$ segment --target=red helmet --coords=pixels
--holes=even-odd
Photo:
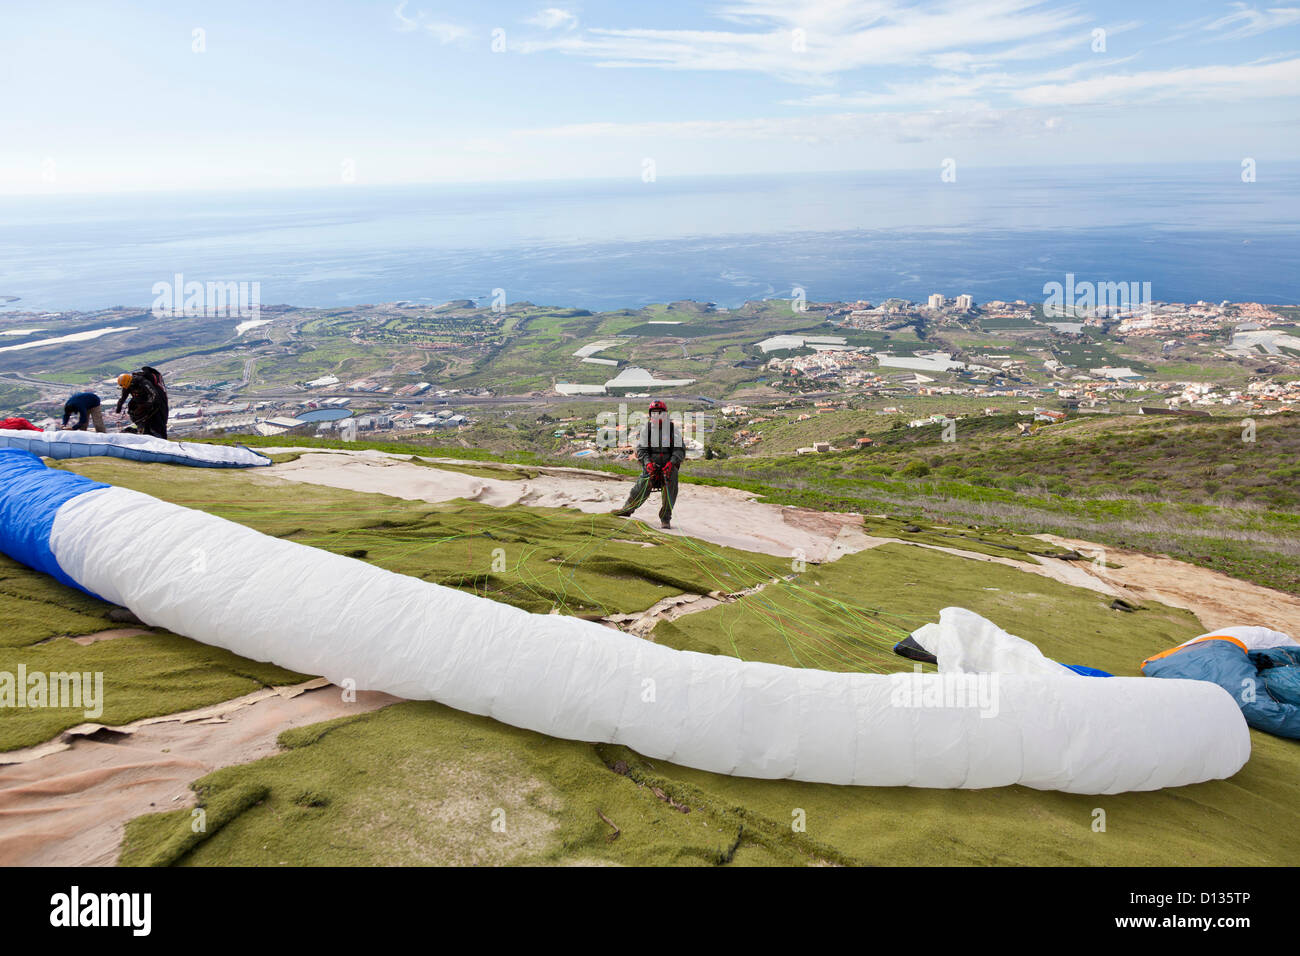
[[[661,400],[654,400],[649,407],[649,412],[654,413],[652,412],[660,411],[667,412],[667,405]]]

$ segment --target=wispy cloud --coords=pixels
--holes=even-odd
[[[1272,30],[1294,25],[1300,22],[1300,7],[1282,7],[1260,10],[1241,2],[1230,3],[1234,11],[1203,26],[1206,31],[1228,31],[1221,34],[1224,39],[1239,39],[1258,35]]]
[[[1203,43],[1213,43],[1225,40],[1240,40],[1300,23],[1300,7],[1278,7],[1259,10],[1242,1],[1226,4],[1232,11],[1222,16],[1209,16],[1182,23],[1172,33],[1154,42],[1158,44],[1173,43],[1191,38],[1198,39]]]
[[[532,17],[528,18],[523,22],[549,30],[559,28],[572,29],[577,26],[578,19],[575,14],[565,9],[550,7],[540,11]]]
[[[520,45],[520,52],[554,51],[594,59],[599,66],[656,68],[670,70],[753,71],[804,82],[817,81],[845,71],[876,66],[925,64],[937,56],[969,56],[983,52],[989,62],[997,59],[991,49],[1028,44],[1072,44],[1086,40],[1086,17],[1073,8],[1049,9],[1042,0],[955,0],[917,5],[891,0],[735,0],[715,11],[720,18],[745,30],[688,30],[591,28],[571,36],[530,40]]]
[[[1122,58],[1092,58],[1053,71],[1037,73],[977,72],[937,74],[910,81],[890,81],[883,84],[883,88],[849,93],[822,93],[783,101],[784,105],[824,108],[829,107],[848,108],[988,107],[991,100],[1017,96],[1020,91],[1055,84],[1067,84],[1087,75],[1109,71],[1136,58],[1131,56]]]
[[[872,77],[871,87],[853,92],[834,91],[785,100],[782,105],[815,108],[922,111],[954,108],[992,110],[1029,106],[1066,106],[1096,103],[1137,103],[1174,98],[1231,100],[1296,95],[1295,59],[1259,60],[1236,64],[1205,63],[1124,73],[1120,68],[1141,58],[1143,50],[1114,40],[1142,26],[1135,20],[1097,26],[1079,7],[1052,5],[1043,0],[744,0],[728,0],[712,14],[733,29],[591,28],[527,39],[516,48],[523,53],[554,51],[591,60],[597,67],[758,72],[805,85],[837,86],[845,73]],[[1256,9],[1239,1],[1223,16],[1187,25],[1196,32],[1222,39],[1248,36],[1300,22],[1300,8]],[[1055,66],[1067,57],[1075,61],[1064,67]]]
[[[1061,106],[1132,101],[1148,102],[1159,99],[1249,99],[1291,97],[1300,94],[1300,58],[1238,65],[1211,65],[1098,76],[1072,82],[1041,84],[1017,91],[1014,96],[1023,103],[1038,106]]]
[[[409,0],[401,0],[393,12],[399,24],[398,29],[403,32],[425,32],[442,44],[449,44],[469,37],[472,31],[461,25],[432,19],[425,12],[417,12],[412,16],[407,16],[405,12]]]

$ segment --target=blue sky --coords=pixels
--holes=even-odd
[[[621,3],[509,2],[492,3],[226,0],[219,4],[154,0],[126,3],[5,0],[0,10],[0,194],[641,176],[649,160],[657,176],[929,167],[1089,163],[1300,159],[1300,6],[1230,2],[1098,2],[842,0]]]

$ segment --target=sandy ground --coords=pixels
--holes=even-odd
[[[1282,631],[1300,640],[1300,598],[1275,590],[1249,583],[1212,570],[1181,562],[1171,558],[1106,547],[1105,562],[1121,567],[1101,567],[1091,562],[1073,562],[1076,571],[1128,592],[1140,600],[1144,598],[1191,610],[1207,629],[1245,624],[1261,625]],[[1089,542],[1050,535],[1039,535],[1044,540],[1091,555],[1100,547]]]
[[[576,469],[551,468],[536,477],[514,480],[483,478],[439,468],[422,466],[386,453],[364,452],[310,452],[293,461],[260,471],[281,479],[430,502],[464,499],[494,506],[522,505],[575,508],[586,513],[608,513],[622,505],[632,484],[627,478]],[[729,488],[682,485],[671,534],[688,535],[718,544],[782,557],[794,557],[799,551],[806,560],[822,562],[868,547],[879,541],[863,534],[859,515],[829,513],[755,502],[753,494]],[[658,494],[653,494],[636,516],[657,527]],[[264,449],[271,454],[296,449]]]
[[[113,865],[117,860],[125,822],[142,814],[186,807],[194,803],[190,782],[220,767],[252,761],[278,752],[276,739],[285,729],[376,709],[397,699],[381,693],[357,693],[355,702],[343,702],[341,691],[321,679],[294,687],[263,690],[213,707],[103,730],[96,724],[83,725],[37,747],[0,754],[0,866],[43,865]]]
[[[494,506],[523,505],[576,508],[587,513],[610,512],[622,504],[630,484],[629,479],[577,469],[549,468],[535,478],[515,480],[482,478],[452,471],[412,464],[408,457],[366,450],[357,452],[336,451],[304,453],[297,459],[260,472],[282,479],[437,503],[462,498]],[[824,562],[899,539],[870,536],[863,531],[861,514],[835,513],[758,501],[752,493],[724,487],[683,485],[670,534],[687,535],[713,543],[781,557],[794,557],[799,551],[807,561]],[[936,545],[921,545],[972,559],[1007,565],[1115,596],[1133,597],[1111,583],[1085,573],[1071,562],[1044,560],[1038,565]],[[657,528],[658,497],[653,495],[632,520],[642,520]],[[304,450],[288,448],[271,448],[268,454]],[[710,605],[696,605],[694,611]]]
[[[569,468],[547,468],[538,477],[512,481],[481,478],[409,463],[406,457],[371,451],[307,452],[298,459],[266,470],[278,478],[433,502],[464,498],[496,506],[515,504],[575,508],[591,513],[609,511],[621,504],[630,482],[624,478]],[[1075,561],[1041,558],[1034,564],[952,548],[920,545],[975,560],[1002,564],[1139,604],[1148,599],[1193,611],[1207,629],[1241,623],[1263,624],[1300,637],[1300,599],[1174,559],[1111,548],[1105,550],[1107,561],[1123,567],[1108,568],[1089,560]],[[801,551],[808,561],[823,562],[897,539],[871,537],[861,530],[861,515],[830,513],[757,501],[754,495],[736,489],[683,485],[672,532],[724,545],[784,557]],[[1091,558],[1104,549],[1089,542],[1040,534],[1041,539],[1075,550]],[[705,600],[654,615],[668,618],[712,606]],[[653,495],[637,517],[656,525],[657,500]],[[284,448],[272,452],[305,450]]]

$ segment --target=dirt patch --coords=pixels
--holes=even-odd
[[[1120,567],[1104,567],[1092,562],[1073,562],[1076,571],[1141,599],[1145,598],[1192,611],[1207,629],[1245,624],[1264,625],[1300,638],[1300,599],[1283,592],[1246,582],[1215,571],[1168,558],[1108,547],[1104,549],[1106,563]],[[1095,553],[1102,547],[1085,541],[1044,534],[1039,538],[1086,553]]]
[[[514,505],[576,509],[588,513],[611,513],[623,503],[632,482],[626,478],[576,469],[555,468],[531,469],[539,473],[525,479],[502,480],[425,467],[380,453],[370,452],[305,453],[293,461],[275,465],[263,473],[277,478],[434,503],[462,499],[499,507]],[[750,493],[726,487],[682,485],[670,534],[684,535],[717,544],[764,554],[822,562],[872,546],[874,540],[861,531],[861,517],[760,502]],[[653,495],[640,512],[650,524],[657,525],[658,497]]]
[[[1206,628],[1256,622],[1300,636],[1300,599],[1183,562],[1112,548],[1104,549],[1110,562],[1123,568],[1104,567],[1089,561],[1069,561],[1041,556],[1033,563],[915,541],[908,543],[975,560],[998,563],[1138,604],[1148,599],[1193,611]],[[496,506],[518,504],[549,507],[573,507],[588,513],[610,511],[621,504],[630,482],[619,477],[568,468],[544,468],[534,478],[500,481],[422,467],[374,451],[303,454],[298,460],[268,470],[278,478],[433,502],[464,498]],[[754,495],[730,487],[683,486],[671,533],[740,549],[821,563],[902,538],[873,537],[862,530],[862,515],[827,512],[756,501]],[[1045,534],[1039,539],[1091,556],[1102,549],[1089,542]],[[651,519],[657,502],[653,497],[641,510]]]
[[[119,629],[107,630],[91,634],[71,638],[72,642],[82,646],[86,646],[103,641],[113,640],[119,638],[136,636],[151,633],[147,628],[121,628]]]
[[[550,785],[523,772],[504,769],[497,755],[466,753],[456,763],[420,764],[419,771],[402,779],[419,781],[415,789],[385,790],[373,793],[374,800],[353,816],[350,829],[365,842],[388,846],[398,865],[503,865],[545,851],[559,826],[557,817],[563,805],[559,795]],[[418,832],[419,838],[392,842],[393,831]]]
[[[4,765],[0,765],[0,866],[45,865],[74,866],[115,864],[126,821],[145,813],[184,808],[194,803],[190,782],[220,767],[249,762],[278,752],[277,737],[286,729],[381,708],[397,699],[381,693],[357,693],[355,702],[345,702],[339,689],[318,680],[291,688],[266,689],[213,707],[108,728],[115,733],[104,734],[100,724],[84,724],[43,745],[3,754]]]

